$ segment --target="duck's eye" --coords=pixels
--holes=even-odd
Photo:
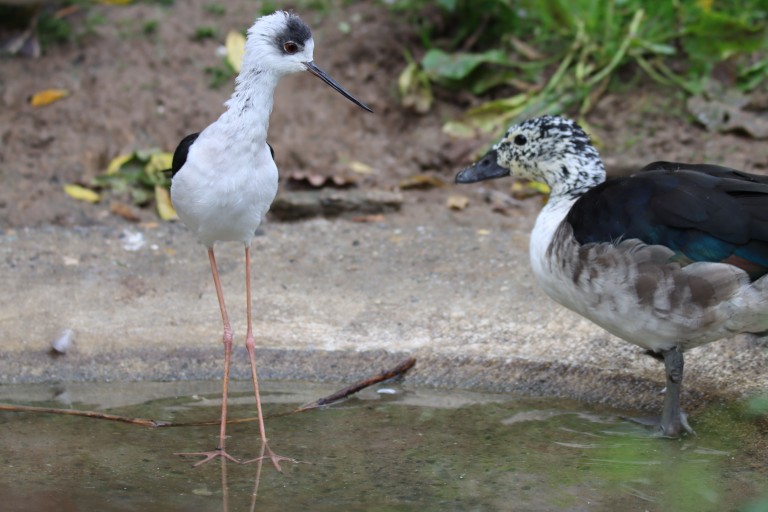
[[[521,146],[526,144],[527,143],[527,139],[524,135],[520,134],[518,134],[514,139],[514,143]]]
[[[292,41],[288,41],[284,43],[284,48],[285,52],[292,55],[298,52],[299,48],[298,44]]]

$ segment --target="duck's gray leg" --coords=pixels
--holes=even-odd
[[[680,436],[682,429],[691,434],[695,433],[689,425],[686,417],[680,407],[680,397],[682,385],[684,369],[684,360],[683,353],[676,347],[662,353],[664,361],[666,374],[666,390],[662,415],[659,424],[659,429],[662,436],[675,438]]]
[[[686,416],[680,406],[680,397],[682,385],[684,364],[683,354],[678,347],[669,350],[660,352],[647,352],[653,357],[664,362],[665,366],[666,384],[664,404],[661,416],[638,418],[623,417],[631,421],[645,426],[654,430],[656,434],[663,437],[678,438],[683,430],[690,434],[696,434],[688,423]]]

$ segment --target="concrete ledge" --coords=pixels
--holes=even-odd
[[[408,383],[567,397],[623,407],[659,408],[663,377],[661,364],[552,302],[535,286],[526,256],[531,217],[516,219],[516,226],[484,226],[467,215],[463,226],[444,221],[428,226],[411,225],[402,214],[377,225],[319,220],[293,224],[269,224],[254,243],[253,299],[260,372],[263,378],[349,381],[366,377],[413,354],[418,366],[408,376]],[[0,239],[0,347],[0,383],[83,381],[219,379],[221,374],[220,318],[204,249],[179,225],[162,225],[157,227],[38,229],[7,232]],[[716,398],[739,396],[768,389],[768,353],[765,343],[738,337],[695,349],[687,355],[685,408]],[[242,247],[227,243],[216,249],[238,346],[233,369],[237,378],[246,378],[247,359],[241,344],[245,318]],[[65,356],[50,356],[50,343],[65,327],[75,331],[75,345]]]

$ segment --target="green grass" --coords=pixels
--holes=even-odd
[[[218,16],[222,16],[226,13],[226,9],[224,5],[217,3],[211,3],[213,4],[208,4],[203,7],[204,11],[211,14]]]
[[[142,29],[142,33],[145,35],[152,35],[156,33],[159,25],[159,22],[156,20],[149,20],[143,24]]]
[[[218,66],[210,66],[205,68],[205,73],[210,76],[209,87],[216,89],[230,82],[237,73],[225,57]]]
[[[216,36],[216,29],[212,27],[206,26],[202,26],[197,28],[196,29],[193,38],[197,41],[202,41],[208,39],[214,39]]]
[[[753,90],[768,82],[768,4],[762,0],[439,0],[396,0],[392,5],[395,14],[415,26],[423,49],[419,62],[410,61],[400,84],[401,92],[413,103],[413,94],[432,95],[423,85],[499,98],[469,111],[463,120],[446,126],[457,134],[497,131],[518,117],[568,111],[586,114],[607,90],[641,74],[665,86],[683,90],[688,95],[700,93],[718,65],[734,70],[734,85],[745,91]]]

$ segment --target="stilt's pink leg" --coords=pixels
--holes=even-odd
[[[250,269],[250,247],[246,246],[245,250],[246,270],[247,321],[246,347],[249,355],[251,367],[252,379],[256,403],[262,449],[262,455],[254,459],[243,462],[245,464],[269,458],[277,470],[281,472],[280,461],[299,462],[291,458],[275,454],[268,445],[262,411],[256,366],[255,355],[255,344],[252,331],[252,327]]]
[[[176,453],[176,455],[185,456],[202,456],[206,458],[194,464],[195,468],[217,457],[222,457],[237,463],[241,463],[225,451],[227,408],[227,404],[230,366],[233,341],[233,334],[225,304],[215,257],[213,247],[209,247],[208,253],[224,328],[223,340],[225,356],[224,365],[224,376],[222,390],[222,404],[219,443],[213,451],[182,453]]]

